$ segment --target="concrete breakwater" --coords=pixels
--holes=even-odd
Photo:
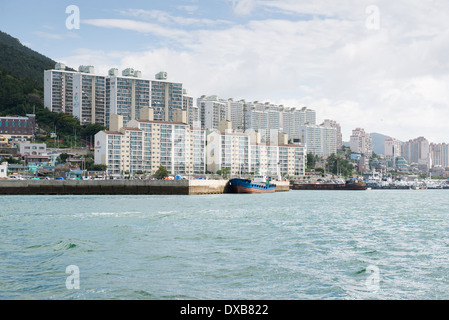
[[[119,194],[126,195],[190,195],[230,193],[229,180],[2,180],[0,183],[0,195],[115,195]],[[289,191],[289,181],[276,182],[277,187],[275,192],[282,192]]]

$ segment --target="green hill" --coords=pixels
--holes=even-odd
[[[41,85],[43,85],[43,70],[53,69],[55,65],[55,61],[38,53],[27,47],[22,45],[18,39],[12,37],[5,33],[0,31],[0,67],[8,70],[13,74],[21,77],[22,78],[28,78],[37,82]]]
[[[372,148],[375,153],[379,155],[384,155],[385,153],[385,140],[391,137],[389,136],[378,133],[370,133],[370,134],[372,138]]]
[[[36,120],[39,128],[47,132],[51,132],[56,127],[57,133],[64,140],[70,141],[74,132],[78,132],[77,140],[84,131],[86,135],[92,135],[93,128],[100,129],[101,127],[97,125],[89,125],[86,127],[81,127],[78,120],[71,115],[53,113],[44,107],[44,71],[50,69],[54,68],[56,62],[22,45],[19,40],[5,33],[0,31],[0,116],[12,115],[23,116],[34,112],[36,115]]]

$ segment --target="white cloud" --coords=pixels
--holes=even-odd
[[[178,8],[176,9],[182,10],[188,13],[189,14],[193,14],[198,11],[199,7],[196,5],[181,5],[176,7]]]
[[[117,28],[156,35],[176,41],[176,48],[164,47],[143,52],[128,52],[101,60],[101,54],[91,53],[91,58],[110,63],[121,68],[132,67],[142,70],[144,76],[149,77],[162,70],[168,71],[170,80],[181,82],[195,96],[216,94],[224,98],[269,101],[293,107],[307,106],[316,110],[320,121],[329,118],[341,123],[346,141],[354,128],[363,127],[370,132],[379,132],[405,140],[423,135],[430,140],[449,142],[447,123],[449,116],[449,62],[447,58],[449,47],[449,22],[445,13],[449,12],[449,3],[430,1],[390,1],[380,0],[360,1],[350,0],[334,2],[318,0],[314,1],[290,0],[260,1],[233,1],[233,11],[241,17],[257,11],[274,12],[275,16],[261,20],[251,20],[241,24],[224,24],[218,29],[205,28],[208,20],[179,17],[152,10],[126,12],[146,22],[124,19],[87,20],[86,23],[100,27]],[[379,8],[380,30],[368,30],[365,26],[367,16],[366,7],[372,4]],[[187,31],[181,28],[190,24],[203,27]]]
[[[62,34],[56,33],[47,32],[41,31],[35,31],[32,33],[41,38],[42,38],[54,40],[63,40],[69,38],[78,38],[81,37],[77,34],[73,32],[67,32]]]
[[[256,4],[255,0],[233,0],[233,9],[236,14],[241,15],[246,15],[250,14],[253,10],[255,8]]]
[[[83,22],[81,23],[99,27],[112,28],[116,28],[125,30],[134,31],[147,34],[153,34],[157,36],[169,38],[174,38],[185,37],[188,33],[185,31],[178,29],[169,28],[163,27],[158,24],[126,19],[89,19],[81,21]]]
[[[158,10],[131,9],[130,9],[125,10],[120,10],[119,13],[125,16],[129,16],[149,21],[157,22],[161,24],[171,25],[186,26],[207,26],[207,27],[223,25],[228,25],[232,22],[225,20],[217,19],[219,20],[200,18],[196,18],[180,16],[175,16],[164,11]],[[188,11],[189,14],[192,14],[197,9],[193,9],[193,6],[183,6],[182,9]]]

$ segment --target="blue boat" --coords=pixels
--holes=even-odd
[[[274,193],[276,189],[276,184],[270,184],[268,179],[264,176],[255,176],[254,181],[248,179],[236,178],[230,180],[230,184],[231,188],[234,193]]]

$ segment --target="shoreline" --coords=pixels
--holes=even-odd
[[[232,193],[228,180],[0,180],[0,195],[195,195]],[[289,181],[276,181],[276,192],[289,192]]]

